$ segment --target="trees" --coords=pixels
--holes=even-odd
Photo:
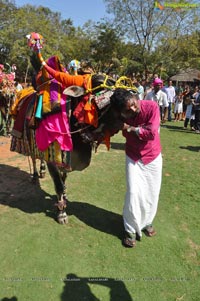
[[[177,40],[172,39],[168,39],[168,44],[165,46],[164,44],[159,46],[156,51],[160,54],[160,61],[164,60],[163,61],[163,65],[167,67],[165,68],[169,77],[175,74],[181,69],[183,70],[189,68],[199,69],[200,67],[200,55],[199,51],[200,43],[200,32],[196,31],[197,32],[194,32],[190,35],[185,34],[176,39]],[[166,55],[162,57],[161,54],[165,53],[169,54],[168,56]],[[178,43],[178,47],[176,46]]]
[[[59,13],[53,13],[50,9],[41,6],[37,7],[30,5],[26,5],[20,8],[16,8],[14,4],[9,1],[0,1],[0,15],[2,22],[1,28],[0,49],[0,62],[4,65],[7,61],[11,64],[15,63],[17,67],[16,73],[20,80],[20,81],[24,81],[28,70],[28,72],[31,76],[33,72],[29,59],[31,53],[27,45],[26,35],[33,31],[40,32],[45,37],[44,57],[48,57],[54,54],[59,56],[61,60],[65,60],[66,56],[65,55],[67,51],[63,45],[67,34],[72,40],[75,28],[72,23],[70,19],[62,21]]]
[[[1,19],[0,26],[1,31],[0,40],[0,62],[4,64],[9,62],[9,56],[12,46],[12,42],[11,37],[12,39],[11,31],[8,29],[12,26],[14,32],[14,21],[16,9],[14,5],[11,1],[5,0],[4,1],[0,1],[0,21]]]
[[[198,5],[195,6],[196,1],[182,1],[174,2],[171,7],[163,7],[163,9],[156,9],[155,4],[156,1],[148,0],[145,1],[141,0],[103,0],[107,6],[107,11],[113,14],[114,16],[113,22],[118,29],[120,28],[121,34],[128,40],[132,41],[139,46],[139,57],[142,62],[144,70],[148,71],[149,69],[153,72],[156,66],[164,66],[167,68],[171,54],[178,55],[179,48],[181,44],[181,37],[186,35],[191,35],[196,29],[200,22],[199,16],[200,6]]]
[[[98,23],[91,21],[86,22],[82,27],[74,27],[73,22],[70,18],[65,20],[62,19],[60,14],[53,12],[48,8],[41,6],[38,7],[30,5],[26,5],[17,9],[13,0],[0,0],[1,35],[0,38],[0,63],[16,64],[17,68],[16,73],[23,82],[27,72],[30,76],[33,71],[29,62],[30,52],[27,46],[26,35],[34,30],[43,35],[45,39],[45,46],[43,50],[44,57],[47,58],[52,55],[58,55],[65,66],[73,59],[88,59],[92,60],[97,70],[117,72],[119,75],[124,74],[138,74],[139,77],[147,77],[153,73],[158,73],[165,77],[172,75],[177,72],[179,68],[183,68],[188,66],[199,68],[200,60],[199,47],[200,49],[200,34],[197,28],[199,28],[200,5],[195,9],[186,9],[164,8],[163,10],[155,9],[154,0],[104,0],[107,7],[108,11],[112,13],[113,18],[109,20],[104,19]],[[191,4],[196,1],[186,1],[182,0],[176,1],[170,1],[175,3]],[[164,1],[158,1],[161,3],[169,3]]]
[[[95,26],[96,34],[94,38],[91,43],[92,56],[93,58],[96,62],[98,66],[98,69],[102,71],[107,72],[111,71],[112,67],[115,69],[119,67],[117,61],[117,48],[120,43],[120,39],[119,39],[117,31],[113,29],[113,28],[109,23],[105,22],[104,23],[100,23]]]

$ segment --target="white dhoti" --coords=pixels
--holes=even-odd
[[[142,236],[142,231],[146,226],[151,225],[156,214],[157,210],[160,191],[161,186],[162,172],[162,156],[161,154],[156,158],[151,163],[144,165],[141,161],[135,162],[126,155],[126,169],[127,189],[124,206],[123,212],[123,216],[125,231],[131,233],[136,233],[140,236]]]

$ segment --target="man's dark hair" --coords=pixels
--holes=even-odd
[[[138,98],[137,94],[136,94],[130,90],[129,90],[122,88],[117,88],[114,92],[110,99],[111,103],[112,106],[118,111],[122,111],[126,106],[127,101],[133,97],[137,99],[139,99]]]

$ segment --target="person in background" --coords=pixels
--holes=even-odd
[[[140,240],[143,231],[149,237],[155,236],[156,232],[153,226],[153,222],[157,211],[159,196],[161,186],[162,170],[162,161],[160,137],[159,133],[160,123],[160,112],[159,107],[156,102],[152,101],[139,100],[139,96],[125,89],[117,88],[111,98],[111,104],[116,111],[123,119],[122,126],[121,126],[126,142],[125,150],[126,154],[126,177],[127,187],[123,212],[123,217],[125,233],[124,237],[122,241],[125,247],[134,247],[136,243],[136,236]]]
[[[194,90],[194,93],[192,95],[192,103],[193,105],[192,110],[191,123],[190,121],[191,125],[191,130],[193,131],[197,130],[195,128],[195,103],[200,95],[200,90],[199,86],[196,86]]]
[[[190,123],[190,129],[193,130],[194,128],[194,121],[195,117],[194,110],[194,103],[195,97],[194,99],[192,95],[191,96],[190,100],[188,100],[186,110],[184,124],[184,129],[187,129],[188,123]]]
[[[163,123],[167,120],[168,112],[168,107],[169,105],[167,99],[167,95],[166,93],[162,91],[163,83],[164,82],[160,79],[158,78],[153,81],[153,90],[146,94],[145,99],[146,100],[151,100],[156,101],[159,106],[160,110],[160,114],[161,122]]]
[[[75,59],[71,61],[70,62],[67,67],[67,72],[68,70],[69,74],[73,75],[77,75],[78,74],[77,71],[80,67],[80,61],[79,61],[76,59]]]
[[[141,80],[141,85],[143,86],[144,92],[144,94],[146,90],[148,85],[147,81],[144,79]],[[143,97],[143,99],[144,99],[144,98]]]
[[[144,99],[146,99],[146,95],[151,92],[152,92],[154,88],[153,83],[154,82],[147,82],[145,88],[144,95]]]
[[[193,98],[197,99],[200,94],[200,91],[199,86],[196,86],[194,90],[194,93],[192,95]]]
[[[179,93],[183,93],[184,89],[183,83],[181,82],[179,82],[177,87],[176,88],[176,92]]]
[[[181,92],[178,92],[176,96],[175,95],[174,111],[175,120],[174,120],[175,122],[180,121],[181,121],[183,109],[183,97]]]
[[[22,85],[18,82],[16,80],[15,85],[16,92],[22,91],[21,90],[23,89]]]
[[[153,74],[153,81],[157,79],[159,79],[159,78],[158,74],[154,73],[156,74]]]
[[[197,86],[193,95],[194,99],[193,106],[194,104],[194,112],[195,116],[194,121],[194,129],[197,134],[199,134],[200,132],[200,92],[198,87]]]
[[[176,95],[174,86],[172,85],[172,81],[170,80],[169,79],[168,86],[167,88],[166,86],[167,98],[169,104],[168,109],[168,121],[171,121],[172,119],[172,112],[175,99],[175,95]]]
[[[138,91],[139,99],[144,99],[144,88],[141,84],[140,81],[136,80],[135,82],[134,80],[134,85],[135,85]]]
[[[182,92],[183,96],[183,107],[182,120],[185,121],[186,115],[187,105],[190,104],[191,100],[190,101],[192,94],[192,93],[190,89],[190,86],[188,85],[186,85],[184,91]]]

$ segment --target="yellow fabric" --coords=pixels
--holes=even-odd
[[[27,96],[35,92],[36,92],[32,86],[30,87],[24,88],[24,89],[18,92],[17,92],[16,96],[15,101],[10,110],[10,114],[15,118],[16,114],[17,115],[19,103]]]
[[[54,141],[44,152],[44,157],[45,161],[50,162],[48,161],[52,162],[56,162],[56,163],[61,165],[62,163],[62,158],[61,156],[62,152],[61,152],[59,143],[56,141]]]
[[[42,93],[39,93],[43,95],[43,99],[42,97],[43,103],[43,112],[47,113],[50,112],[51,112],[51,104],[50,99],[49,86],[50,85],[46,84],[44,85],[44,89]]]
[[[50,86],[50,78],[48,72],[43,68],[39,73],[37,76],[36,80],[39,87],[38,95],[42,95],[43,96],[42,99],[43,112],[47,113],[51,112],[50,92],[49,90]],[[38,87],[37,88],[38,90]]]

